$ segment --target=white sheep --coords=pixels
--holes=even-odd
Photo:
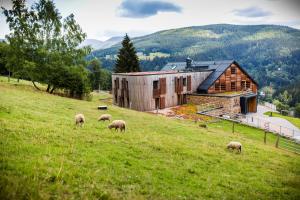
[[[98,121],[106,121],[106,120],[110,121],[112,117],[110,114],[105,114],[101,115],[98,119]]]
[[[84,123],[85,121],[85,118],[83,114],[79,114],[75,115],[75,124],[78,125],[78,123],[81,127]]]
[[[234,150],[235,149],[239,151],[237,152],[241,152],[242,150],[242,146],[240,142],[232,141],[229,143],[228,142],[227,149],[233,149]]]
[[[125,121],[121,120],[115,120],[107,127],[110,129],[115,128],[115,131],[119,129],[120,129],[121,133],[123,130],[125,131],[126,124]]]

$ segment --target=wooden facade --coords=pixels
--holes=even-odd
[[[239,68],[239,66],[233,63],[226,70],[209,88],[207,92],[208,94],[212,94],[225,92],[244,91],[252,91],[253,93],[257,93],[257,85],[244,71]]]
[[[167,71],[145,72],[119,73],[112,74],[113,102],[117,106],[125,107],[141,111],[149,111],[188,103],[188,99],[193,99],[194,102],[203,102],[212,100],[217,101],[217,104],[223,103],[224,112],[240,113],[256,112],[257,106],[257,96],[258,85],[236,61],[211,61],[207,62],[196,62],[187,69],[182,62],[178,64],[178,71],[171,70]],[[170,65],[164,69],[173,69],[176,62]],[[233,96],[227,96],[232,93]]]
[[[198,85],[205,80],[211,71],[205,72],[168,72],[152,73],[121,73],[112,75],[113,103],[121,107],[125,107],[141,111],[148,111],[157,109],[161,109],[186,103],[186,95],[191,93],[196,92]]]

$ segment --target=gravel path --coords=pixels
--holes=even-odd
[[[243,122],[248,124],[251,125],[259,126],[260,128],[264,128],[266,123],[270,121],[270,130],[280,133],[284,135],[290,136],[298,140],[300,140],[300,132],[299,128],[294,125],[287,120],[282,118],[276,117],[270,117],[267,115],[262,114],[268,111],[275,111],[261,105],[258,105],[257,109],[257,113],[251,113],[247,114],[245,119],[242,119]]]

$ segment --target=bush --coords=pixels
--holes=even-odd
[[[297,103],[295,107],[295,115],[296,117],[300,117],[300,103]]]
[[[289,110],[289,106],[288,105],[283,103],[278,100],[274,100],[273,103],[273,104],[277,105],[276,106],[277,111],[281,112],[283,110]]]

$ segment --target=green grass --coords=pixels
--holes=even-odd
[[[268,143],[264,146],[262,131],[246,126],[236,126],[236,133],[231,133],[231,123],[224,121],[208,124],[208,129],[199,128],[194,122],[187,120],[178,120],[125,109],[110,105],[108,111],[97,111],[97,105],[108,104],[100,101],[101,96],[96,96],[91,102],[65,98],[34,90],[32,86],[21,83],[8,83],[1,81],[0,87],[0,199],[300,199],[300,155],[274,147],[275,136],[268,134]],[[107,112],[113,115],[113,119],[125,119],[128,127],[124,134],[114,132],[107,129],[108,122],[98,122],[97,117],[101,114]],[[243,145],[243,150],[241,154],[226,150],[226,144],[232,140],[240,141]],[[75,113],[84,113],[86,117],[86,123],[83,128],[74,126],[74,117]]]
[[[272,112],[272,116],[275,117],[279,117],[287,120],[300,129],[300,118],[298,118],[287,116],[281,115],[280,113]],[[268,111],[269,112],[265,112],[264,114],[270,116],[270,112]]]

